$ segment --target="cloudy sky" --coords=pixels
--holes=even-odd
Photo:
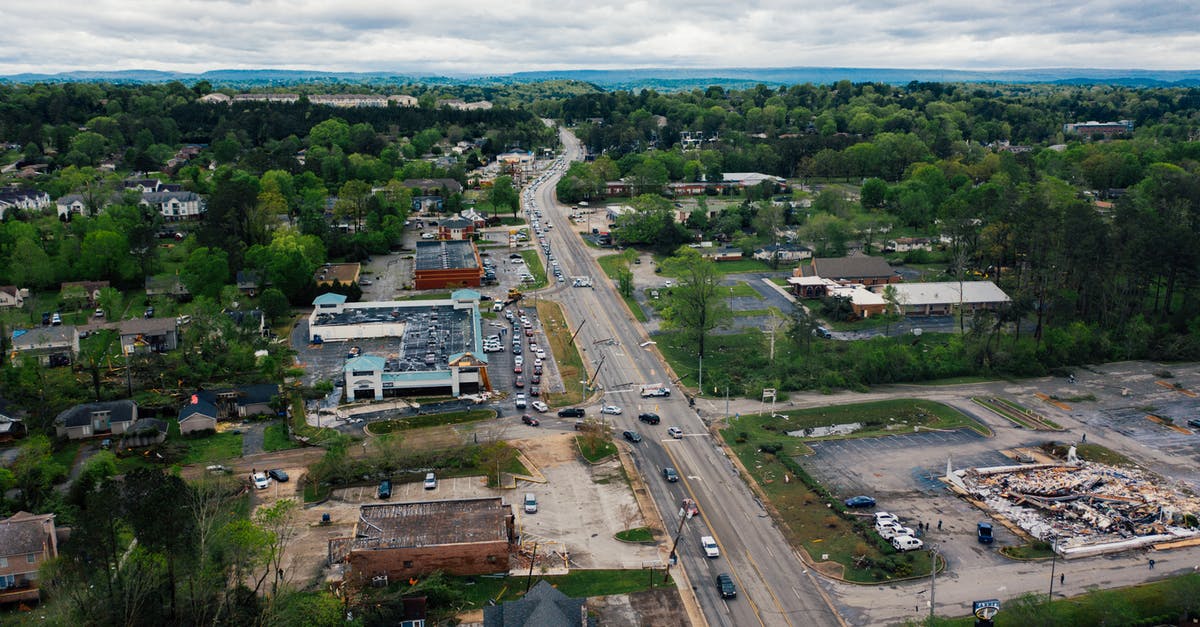
[[[0,73],[136,69],[191,71],[258,68],[487,74],[529,70],[658,67],[773,67],[812,66],[953,69],[998,69],[1054,67],[1200,69],[1200,16],[1194,0],[928,0],[629,0],[608,3],[591,0],[110,0],[3,0],[0,40]]]

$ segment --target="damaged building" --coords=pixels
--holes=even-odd
[[[1168,485],[1158,477],[1141,470],[1078,460],[1072,450],[1067,463],[1040,464],[948,470],[946,480],[962,493],[974,498],[998,516],[1006,519],[1038,539],[1052,543],[1063,557],[1079,557],[1119,551],[1190,538],[1200,540],[1197,518],[1200,513],[1200,499],[1185,491]]]
[[[508,572],[509,558],[516,541],[513,510],[499,497],[363,505],[352,537],[330,540],[331,562],[346,561],[349,576],[361,581],[378,577],[409,578],[439,571],[454,575],[474,575]]]

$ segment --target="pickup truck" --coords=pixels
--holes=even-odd
[[[655,383],[657,384],[643,385],[640,392],[641,397],[670,397],[670,390],[661,384]]]

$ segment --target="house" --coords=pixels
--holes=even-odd
[[[429,212],[439,212],[444,208],[445,198],[441,196],[431,195],[414,195],[412,198],[412,209],[414,213]]]
[[[717,186],[721,188],[736,187],[742,189],[750,187],[760,186],[765,182],[769,182],[773,184],[773,193],[786,189],[786,180],[781,177],[754,172],[727,172],[721,174],[722,180]]]
[[[178,422],[181,434],[185,435],[190,433],[216,430],[219,412],[216,406],[211,402],[201,399],[199,394],[192,394],[188,403],[181,408],[178,415]]]
[[[15,210],[38,211],[51,205],[51,199],[47,193],[36,189],[7,188],[0,191],[0,219],[3,219],[8,211]]]
[[[188,300],[191,296],[190,292],[177,274],[167,274],[155,276],[147,276],[144,281],[144,286],[147,297],[162,296],[170,297],[181,301]]]
[[[309,103],[316,105],[321,105],[345,108],[376,107],[386,107],[389,101],[386,96],[373,94],[321,94],[309,96]]]
[[[0,399],[0,442],[8,442],[22,438],[26,435],[27,431],[25,424],[21,419],[13,417],[7,407],[7,403]]]
[[[460,215],[463,219],[471,221],[474,226],[474,229],[477,231],[486,227],[488,221],[487,217],[481,214],[473,208],[469,208],[460,212]]]
[[[119,449],[141,448],[155,445],[164,442],[167,436],[168,427],[166,422],[153,418],[141,418],[128,427],[122,435],[119,445]]]
[[[237,103],[244,102],[264,102],[276,104],[295,104],[299,99],[299,95],[292,93],[242,93],[233,96],[233,102]]]
[[[1064,134],[1077,134],[1092,137],[1097,135],[1106,136],[1122,135],[1132,133],[1135,123],[1131,120],[1121,120],[1114,122],[1103,122],[1091,121],[1079,123],[1068,123],[1063,125],[1062,130]]]
[[[79,333],[76,327],[68,325],[44,326],[27,330],[19,329],[13,331],[12,349],[15,354],[28,356],[36,359],[44,366],[58,367],[70,365],[79,351]]]
[[[490,110],[494,105],[489,101],[477,101],[468,103],[459,98],[451,98],[449,99],[438,99],[435,103],[435,108],[448,107],[454,109],[466,111],[477,110]]]
[[[813,258],[811,265],[800,265],[792,272],[795,277],[818,277],[842,283],[859,283],[867,286],[899,282],[901,278],[882,257],[848,256],[835,258]]]
[[[97,402],[77,405],[60,413],[55,419],[56,436],[72,439],[83,439],[105,434],[122,435],[137,419],[137,404],[131,400],[117,400],[119,401]]]
[[[960,283],[954,282],[904,283],[895,284],[896,302],[903,315],[910,316],[950,315],[960,308],[965,312],[973,312],[981,310],[994,310],[1004,306],[1011,302],[1010,297],[991,281],[968,281]],[[883,288],[875,288],[878,293]]]
[[[420,104],[416,97],[409,95],[398,94],[396,95],[387,96],[387,101],[401,107],[416,107]]]
[[[894,252],[907,252],[916,250],[933,251],[933,243],[930,238],[916,237],[899,237],[888,241],[884,250]]]
[[[441,221],[439,225],[438,239],[443,240],[470,240],[475,231],[475,225],[473,221],[462,218],[452,218]]]
[[[327,263],[317,269],[314,275],[314,280],[318,286],[332,286],[335,282],[341,285],[350,285],[358,282],[361,269],[361,263]]]
[[[110,281],[89,281],[65,282],[60,284],[60,299],[69,304],[85,300],[88,307],[95,307],[99,299],[101,291],[106,288],[110,287]]]
[[[589,620],[586,599],[569,597],[551,585],[547,580],[543,579],[536,584],[521,599],[484,607],[484,627],[587,627],[592,624]]]
[[[477,575],[507,572],[516,537],[512,508],[499,497],[363,505],[353,533],[347,538],[330,540],[330,550],[332,561],[346,561],[349,576],[359,581],[368,581],[377,576],[401,580],[440,571],[454,575]]]
[[[254,384],[209,390],[199,390],[190,397],[196,401],[188,405],[200,405],[194,408],[195,412],[214,417],[216,421],[237,418],[244,418],[260,415],[274,415],[275,411],[272,405],[273,399],[279,395],[278,384]],[[181,410],[181,419],[185,413]]]
[[[447,196],[454,193],[462,193],[463,187],[457,180],[449,178],[434,178],[432,179],[407,179],[402,182],[403,187],[419,190],[422,195],[436,195]]]
[[[169,222],[200,218],[206,210],[206,205],[199,195],[190,191],[164,191],[160,192],[143,192],[140,203],[154,208]]]
[[[605,195],[610,197],[613,196],[629,196],[632,192],[632,185],[622,180],[615,181],[607,181],[605,184]]]
[[[783,262],[798,262],[803,260],[812,258],[813,254],[812,249],[801,245],[793,244],[771,244],[753,252],[753,258],[769,263],[775,260]]]
[[[860,318],[868,318],[874,315],[881,315],[887,312],[888,306],[887,300],[880,294],[872,291],[862,284],[840,284],[829,288],[828,296],[836,298],[844,298],[848,300],[855,315]]]
[[[5,286],[0,286],[0,308],[17,307],[23,306],[24,300],[24,296],[27,295],[27,290],[20,289],[13,285],[7,285]]]
[[[162,353],[179,348],[179,332],[177,319],[172,317],[164,318],[138,318],[127,320],[123,320],[116,324],[119,335],[122,352],[126,355],[151,352]]]
[[[701,181],[699,182],[675,182],[667,184],[668,192],[673,196],[695,196],[704,195],[710,187],[708,183]]]
[[[6,519],[0,520],[0,604],[34,602],[41,600],[38,579],[38,570],[43,563],[58,556],[58,532],[55,526],[55,514],[36,515],[21,511]]]
[[[227,104],[231,102],[231,97],[223,93],[218,92],[214,92],[205,95],[199,98],[199,101],[208,104]]]
[[[261,277],[260,273],[254,270],[242,270],[237,272],[236,277],[236,285],[239,292],[252,297],[256,295],[259,290],[270,284]]]

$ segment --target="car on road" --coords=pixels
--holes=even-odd
[[[543,413],[548,412],[549,408],[547,404],[539,400],[531,402],[531,406],[537,411]]]
[[[524,409],[527,405],[526,396],[522,393],[516,394],[515,405],[518,409]]]
[[[524,424],[531,426],[539,426],[540,422],[530,414],[524,414],[521,419]]]
[[[516,388],[523,388],[525,385],[525,381],[523,375],[518,375],[513,383]]]
[[[289,475],[282,469],[270,469],[267,474],[271,478],[279,482],[289,482]]]
[[[622,433],[624,438],[628,441],[632,443],[637,443],[642,441],[642,436],[636,432],[631,430],[627,430]]]
[[[605,405],[600,411],[601,414],[616,415],[622,415],[622,408],[618,406],[612,405]]]
[[[875,499],[869,496],[860,495],[849,498],[844,501],[844,505],[849,508],[863,508],[874,507],[876,503]]]
[[[390,480],[384,479],[380,484],[377,490],[377,497],[380,499],[386,499],[390,498],[391,494],[391,484]]]
[[[585,411],[581,408],[565,408],[558,411],[558,417],[575,417],[577,418],[585,416]]]
[[[256,489],[265,489],[269,487],[270,481],[266,473],[259,472],[252,475],[253,484]]]
[[[437,479],[435,473],[429,471],[425,476],[423,486],[425,490],[429,490],[436,489],[437,485]]]
[[[530,396],[533,397],[540,396],[540,385],[531,385],[529,391]]]
[[[667,429],[669,435],[673,438],[680,439],[684,436],[682,430],[674,426],[672,426]]]
[[[662,471],[664,478],[669,482],[676,482],[680,479],[675,469],[671,467],[664,467]]]
[[[653,413],[641,413],[638,417],[639,420],[648,424],[656,425],[661,422],[661,418],[657,414]]]
[[[513,368],[514,375],[515,374],[521,374],[523,371],[523,365],[520,363],[516,363]]]
[[[700,539],[700,545],[706,557],[712,558],[719,557],[720,553],[719,548],[715,540],[712,536],[702,536]]]
[[[1195,428],[1200,429],[1200,419],[1191,419],[1187,421],[1188,426]]]
[[[737,589],[731,576],[727,573],[722,573],[717,575],[716,580],[716,586],[722,598],[735,598],[737,595]]]
[[[813,330],[813,334],[821,338],[826,339],[832,339],[832,335],[831,331],[824,327],[818,326]]]

